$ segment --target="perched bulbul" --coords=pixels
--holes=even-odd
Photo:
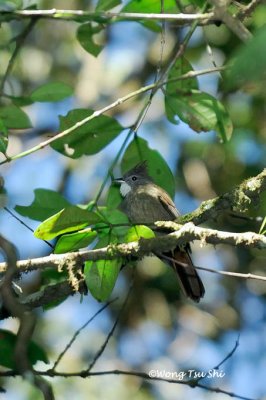
[[[147,169],[146,160],[129,171],[121,178],[114,180],[120,184],[120,192],[123,198],[121,209],[128,217],[133,224],[151,224],[157,221],[165,221],[174,220],[180,215],[169,195],[162,188],[155,184],[149,175]],[[161,258],[173,267],[177,274],[178,279],[184,294],[195,302],[199,302],[204,295],[205,291],[203,284],[192,262],[189,252],[190,251],[189,244],[183,248],[177,246],[173,251],[161,254]]]

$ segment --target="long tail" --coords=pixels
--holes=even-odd
[[[205,293],[205,289],[201,279],[198,274],[194,266],[190,256],[187,250],[182,250],[178,247],[171,253],[165,254],[167,258],[167,262],[173,267],[177,274],[178,280],[184,294],[195,302],[199,302]]]

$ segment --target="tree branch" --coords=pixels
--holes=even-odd
[[[7,159],[3,160],[0,164],[1,165],[6,163],[29,155],[44,148],[59,139],[66,137],[72,133],[75,129],[79,128],[90,121],[99,116],[125,102],[132,98],[149,91],[155,88],[164,86],[169,80],[166,80],[160,83],[156,82],[151,84],[143,87],[133,92],[131,92],[125,96],[102,108],[93,112],[90,116],[78,122],[69,128],[59,133],[53,137],[48,139],[29,149],[16,155],[11,156]],[[194,77],[211,73],[218,72],[225,69],[225,67],[221,67],[217,68],[211,68],[199,71],[191,71],[175,79],[176,81],[190,79]]]
[[[198,13],[192,14],[180,13],[176,14],[158,13],[140,13],[120,12],[98,11],[93,12],[80,10],[60,10],[55,8],[48,10],[27,10],[1,11],[0,13],[3,17],[7,16],[10,21],[10,19],[35,18],[41,18],[61,20],[75,20],[78,18],[79,22],[83,22],[94,21],[99,23],[116,22],[123,20],[131,20],[135,21],[142,20],[175,21],[182,25],[194,21],[215,22],[214,12],[206,13]]]
[[[111,244],[106,247],[98,249],[74,252],[63,254],[54,254],[44,257],[27,260],[18,261],[17,266],[19,272],[26,272],[38,269],[44,269],[49,267],[56,268],[60,268],[75,263],[76,267],[81,267],[84,262],[89,260],[94,261],[102,259],[113,259],[121,257],[127,258],[132,256],[140,258],[151,253],[158,254],[163,252],[167,252],[173,249],[178,245],[182,246],[187,243],[198,239],[203,244],[226,244],[234,246],[242,246],[250,248],[255,248],[262,249],[266,248],[266,237],[252,232],[236,233],[220,231],[212,229],[197,227],[192,222],[181,225],[171,221],[159,221],[155,223],[156,228],[173,230],[174,232],[166,235],[149,239],[140,239],[139,241],[120,244]],[[6,272],[6,263],[0,263],[0,273]]]
[[[266,168],[261,173],[254,177],[249,178],[229,192],[226,193],[221,196],[205,201],[193,212],[180,217],[177,221],[183,223],[192,221],[195,225],[201,224],[209,220],[215,219],[226,210],[230,210],[243,212],[247,210],[251,203],[256,204],[258,203],[260,194],[266,190]]]
[[[248,17],[249,17],[259,4],[263,2],[263,0],[252,0],[250,3],[245,6],[241,7],[241,8],[238,13],[237,12],[235,16],[234,14],[234,17],[238,17],[239,20],[243,20]]]
[[[100,308],[97,312],[93,314],[93,316],[89,318],[90,319],[78,329],[75,333],[71,339],[67,344],[64,349],[59,355],[54,363],[53,367],[49,370],[51,371],[55,371],[56,368],[60,362],[63,357],[72,345],[78,336],[81,332],[83,330],[101,313],[102,313],[105,308],[106,308],[115,301],[118,299],[116,298],[114,299],[109,301]]]
[[[150,381],[159,382],[163,382],[175,384],[179,384],[189,386],[194,389],[195,388],[200,388],[207,391],[215,393],[221,393],[231,397],[236,398],[242,400],[255,400],[232,392],[230,392],[222,389],[218,387],[213,387],[206,385],[190,380],[186,380],[170,379],[157,376],[153,376],[149,373],[136,371],[130,371],[115,369],[113,370],[107,370],[101,371],[89,372],[85,375],[82,374],[82,371],[66,373],[62,372],[52,371],[35,371],[35,373],[42,376],[57,377],[62,377],[66,378],[71,377],[76,377],[89,378],[98,376],[115,375],[121,375],[138,377],[145,380]],[[14,377],[18,375],[15,371],[4,371],[0,372],[0,376],[5,377]],[[174,370],[173,377],[179,373]]]
[[[36,317],[33,313],[29,312],[25,306],[21,304],[15,296],[12,290],[12,281],[17,269],[16,264],[17,255],[16,248],[11,243],[1,236],[0,237],[0,247],[3,251],[7,260],[7,270],[5,276],[1,282],[0,291],[3,300],[3,304],[11,314],[19,319],[20,323],[14,350],[14,357],[16,369],[23,378],[27,380],[42,392],[45,400],[54,400],[54,397],[52,389],[49,383],[41,376],[36,375],[33,371],[28,352],[29,346],[34,330],[36,323]]]
[[[36,19],[30,21],[21,34],[17,37],[15,49],[8,63],[8,65],[1,81],[0,86],[0,97],[1,95],[2,97],[5,84],[6,81],[14,65],[15,61],[15,60],[27,37],[29,35],[38,19]],[[0,14],[1,16],[1,11]]]
[[[236,16],[232,16],[227,10],[228,4],[231,2],[227,0],[208,0],[210,4],[214,5],[214,13],[216,17],[217,20],[221,20],[241,41],[245,42],[250,39],[252,35],[249,31],[244,25]]]

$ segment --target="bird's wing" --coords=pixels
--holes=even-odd
[[[159,198],[159,200],[164,209],[166,210],[169,215],[173,219],[177,218],[180,215],[175,205],[169,196],[165,191],[164,193],[160,193]]]

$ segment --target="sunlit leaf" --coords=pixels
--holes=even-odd
[[[265,217],[261,225],[259,232],[259,234],[265,234],[266,232],[266,217]]]
[[[155,235],[153,231],[148,227],[144,225],[138,225],[131,227],[128,231],[125,237],[125,242],[128,243],[133,241],[137,241],[141,238],[145,238],[147,239],[155,237]]]
[[[116,259],[112,260],[86,261],[84,271],[86,284],[92,295],[94,297],[99,301],[104,301],[108,299],[111,294],[118,276],[122,263],[122,259]],[[116,239],[111,236],[106,236],[100,240],[95,248],[101,248],[107,246],[111,242],[116,244]]]
[[[96,7],[96,11],[106,11],[111,9],[120,4],[121,4],[121,0],[98,0],[97,6]]]
[[[163,3],[163,13],[177,13],[180,11],[175,0],[166,0],[162,3],[158,0],[131,0],[122,8],[121,12],[136,13],[162,13],[162,5]],[[142,20],[137,19],[136,22],[140,23],[143,26],[155,32],[161,32],[161,27],[159,21],[147,20]]]
[[[128,228],[129,221],[127,216],[121,211],[117,209],[110,209],[106,207],[98,207],[97,213],[102,217],[103,222],[99,224],[96,225],[95,228],[99,229],[99,235],[105,235],[109,233],[107,232],[110,232],[117,237],[124,237],[125,234]]]
[[[106,301],[110,296],[114,287],[122,262],[120,259],[115,259],[113,260],[99,260],[94,262],[92,261],[87,261],[85,264],[85,268],[84,270],[86,279],[85,279],[87,286],[94,298],[95,298],[99,301]]]
[[[66,252],[78,250],[82,248],[86,247],[91,243],[93,242],[97,235],[97,231],[92,231],[91,228],[87,228],[77,232],[63,235],[58,240],[55,247],[54,253],[58,254],[61,253],[66,253]]]
[[[122,10],[124,12],[149,13],[161,13],[161,2],[157,0],[130,0]],[[177,7],[177,4],[175,0],[164,0],[164,12],[167,13],[175,13],[179,11]]]
[[[35,237],[48,240],[53,238],[64,233],[76,231],[85,227],[96,223],[102,220],[97,214],[90,211],[85,210],[80,208],[76,206],[69,206],[65,208],[41,223],[36,229],[34,233]]]

